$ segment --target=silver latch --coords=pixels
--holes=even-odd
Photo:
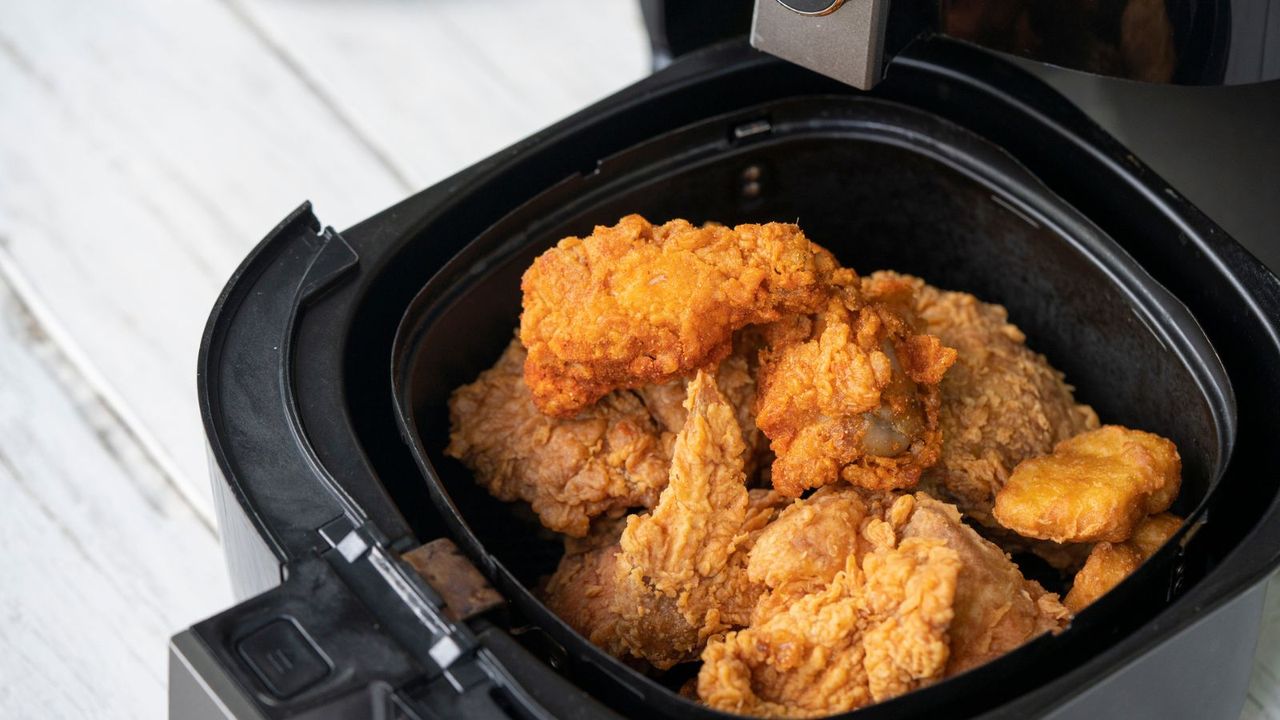
[[[885,31],[889,0],[756,0],[750,43],[756,48],[861,89],[869,89],[879,81],[882,71]]]

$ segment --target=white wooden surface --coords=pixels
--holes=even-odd
[[[322,221],[342,228],[644,75],[648,52],[633,0],[85,0],[7,0],[0,4],[0,544],[0,718],[164,717],[167,636],[231,603],[211,511],[193,379],[199,334],[217,291],[252,244],[300,200],[313,199]],[[1280,594],[1271,597],[1245,718],[1280,718]]]

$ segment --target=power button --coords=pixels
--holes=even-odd
[[[292,618],[278,618],[257,629],[239,641],[237,647],[240,657],[272,694],[282,699],[292,696],[325,678],[330,672],[330,664]]]

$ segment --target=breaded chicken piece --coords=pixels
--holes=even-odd
[[[778,593],[797,596],[821,590],[843,569],[850,555],[860,557],[870,550],[870,541],[862,535],[863,528],[871,520],[883,517],[884,509],[868,497],[880,497],[854,491],[852,487],[836,485],[822,488],[811,495],[786,507],[758,538],[751,552],[748,564],[748,577]],[[884,493],[884,498],[891,502],[893,497]]]
[[[704,703],[721,711],[766,717],[818,717],[852,710],[900,695],[939,679],[944,673],[949,654],[947,639],[960,564],[957,554],[936,540],[911,539],[896,547],[880,547],[866,554],[859,565],[855,555],[824,589],[801,597],[762,620],[707,644],[698,678],[698,695]]]
[[[747,623],[763,588],[747,578],[747,556],[760,532],[776,514],[782,499],[770,491],[747,491],[743,469],[745,447],[734,409],[719,391],[711,375],[701,371],[689,385],[689,415],[674,448],[668,485],[651,514],[629,517],[616,544],[589,543],[587,552],[567,555],[547,585],[547,605],[590,640],[615,656],[643,659],[660,668],[695,659],[709,637]]]
[[[1181,459],[1174,443],[1157,435],[1110,424],[1058,443],[1052,454],[1020,462],[996,497],[993,514],[1002,525],[1024,536],[1063,542],[1125,542],[1143,517],[1166,511],[1178,495],[1181,481]]]
[[[744,341],[735,343],[734,352],[716,368],[716,384],[735,411],[747,450],[744,460],[744,471],[748,478],[754,477],[768,451],[768,440],[760,431],[756,424],[754,411],[756,394],[756,383],[751,361],[758,350]],[[664,384],[643,386],[634,390],[640,397],[656,421],[673,435],[681,430],[688,415],[684,405],[687,395],[688,380],[676,380]]]
[[[1076,575],[1071,589],[1063,602],[1071,612],[1078,613],[1117,585],[1160,549],[1182,527],[1183,519],[1171,514],[1163,513],[1146,518],[1138,524],[1129,540],[1118,544],[1102,542],[1095,545],[1084,566]]]
[[[962,564],[954,604],[955,616],[950,628],[951,653],[946,672],[947,676],[955,675],[994,659],[1047,632],[1056,632],[1065,628],[1070,616],[1056,594],[1047,592],[1036,582],[1024,578],[1020,570],[999,547],[984,539],[963,522],[957,507],[939,501],[923,493],[916,493],[914,510],[900,533],[903,538],[927,538],[941,541],[958,554]]]
[[[630,392],[613,393],[572,419],[554,419],[538,412],[523,380],[524,348],[514,339],[493,368],[483,372],[475,382],[456,389],[450,399],[451,437],[445,453],[464,462],[474,473],[476,482],[503,501],[526,500],[548,529],[574,536],[584,535],[593,516],[620,515],[631,507],[652,507],[666,483],[674,435],[657,423],[639,396]]]
[[[782,224],[695,227],[680,219],[656,227],[639,215],[629,215],[612,227],[599,226],[586,238],[569,237],[536,259],[524,275],[520,338],[529,351],[524,376],[539,409],[550,415],[569,418],[613,390],[662,383],[717,364],[730,354],[733,331],[748,325],[775,321],[791,313],[817,311],[827,299],[828,281],[837,264],[831,254],[808,240],[796,225]]]
[[[483,372],[475,382],[457,389],[450,398],[451,434],[446,454],[460,460],[473,470],[476,482],[503,501],[527,501],[546,528],[573,536],[584,535],[593,517],[619,516],[631,508],[653,507],[666,484],[674,438],[685,420],[684,400],[686,381],[679,380],[634,391],[616,391],[573,418],[557,419],[538,413],[523,378],[524,348],[514,339],[492,369]],[[720,365],[717,375],[755,447],[766,444],[750,415],[756,388],[745,357],[733,354]],[[674,405],[669,398],[678,395]]]
[[[834,294],[824,309],[811,317],[792,317],[765,330],[769,346],[761,355],[756,423],[769,439],[777,457],[772,466],[772,486],[782,494],[796,498],[807,489],[827,485],[840,478],[864,488],[881,489],[912,487],[923,470],[937,461],[942,440],[938,423],[939,401],[938,383],[955,358],[954,351],[943,346],[935,337],[915,333],[907,304],[907,286],[881,282],[865,297],[852,270],[833,275]]]
[[[995,495],[1018,462],[1049,453],[1056,443],[1098,426],[1097,416],[1089,406],[1075,403],[1072,386],[1043,357],[1026,347],[1024,334],[1007,320],[1007,312],[1002,306],[982,302],[968,293],[941,291],[919,279],[890,272],[877,272],[868,277],[873,282],[895,280],[911,284],[915,311],[923,323],[923,329],[957,351],[957,360],[942,380],[940,420],[942,447],[940,461],[925,472],[920,489],[958,506],[965,515],[988,527],[998,526],[990,514]]]
[[[957,509],[923,494],[896,496],[842,485],[827,487],[785,509],[757,540],[747,567],[749,578],[768,587],[747,628],[707,644],[698,690],[703,701],[722,710],[769,716],[815,716],[851,710],[968,670],[1015,648],[1041,634],[1063,629],[1069,616],[1055,595],[1026,579],[1003,552],[964,524]],[[931,547],[928,564],[891,562],[889,551]],[[946,591],[940,594],[912,592],[924,586]],[[933,610],[923,609],[930,596]]]

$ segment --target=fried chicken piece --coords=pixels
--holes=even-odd
[[[1052,454],[1020,462],[996,497],[993,514],[1001,524],[1024,536],[1063,542],[1123,542],[1129,538],[1138,522],[1148,515],[1165,512],[1176,498],[1180,488],[1181,462],[1175,443],[1157,435],[1110,424],[1058,443]]]
[[[1071,612],[1078,613],[1117,585],[1160,549],[1181,527],[1183,520],[1175,515],[1163,513],[1146,518],[1139,523],[1130,539],[1122,543],[1101,542],[1094,547],[1084,566],[1076,575],[1071,589],[1063,602]]]
[[[770,589],[757,605],[755,618],[766,617],[797,598],[824,589],[840,571],[845,569],[849,556],[855,556],[858,561],[875,547],[892,545],[893,532],[884,526],[895,517],[900,526],[909,512],[909,505],[898,508],[896,515],[890,512],[897,497],[889,493],[865,491],[844,484],[823,487],[805,499],[793,502],[762,532],[751,550],[747,570],[749,579]]]
[[[757,423],[777,456],[772,467],[773,487],[781,493],[795,498],[807,489],[830,484],[840,478],[865,488],[886,489],[914,486],[922,471],[937,460],[942,440],[938,424],[939,400],[938,384],[956,356],[934,337],[915,333],[904,299],[910,288],[883,281],[865,298],[851,269],[833,275],[834,293],[825,308],[812,317],[792,317],[765,330],[769,346],[761,355],[757,404]]]
[[[592,518],[601,515],[619,516],[631,507],[652,507],[666,483],[674,435],[664,430],[637,395],[630,392],[613,393],[574,418],[565,420],[547,417],[536,410],[523,379],[524,348],[514,339],[492,369],[484,371],[475,382],[456,389],[450,399],[451,437],[445,453],[472,468],[476,482],[502,501],[528,501],[545,527],[573,536],[584,535]]]
[[[754,477],[762,462],[768,449],[768,442],[757,426],[754,413],[756,385],[749,358],[756,352],[748,343],[735,343],[734,353],[716,368],[716,384],[735,411],[747,450],[744,460],[744,472],[748,478]],[[662,384],[643,386],[635,390],[657,422],[666,430],[673,434],[678,433],[684,425],[687,415],[684,405],[687,395],[688,380],[678,380]]]
[[[911,286],[914,309],[923,323],[923,329],[957,351],[957,360],[941,381],[941,406],[939,423],[943,437],[940,461],[923,474],[921,489],[942,500],[956,504],[965,515],[988,527],[999,527],[990,513],[996,494],[1018,462],[1049,453],[1056,443],[1098,426],[1097,416],[1089,406],[1075,403],[1072,388],[1044,357],[1026,347],[1024,334],[1008,321],[1004,307],[983,302],[968,293],[942,291],[914,277],[879,271],[868,277],[871,282],[899,281]]]
[[[903,538],[925,538],[939,540],[959,555],[962,566],[958,580],[954,606],[955,616],[950,627],[951,654],[946,671],[947,676],[955,675],[994,659],[1047,632],[1056,632],[1065,628],[1070,616],[1056,594],[1047,592],[1037,582],[1025,579],[1019,569],[999,547],[984,539],[963,522],[957,507],[939,501],[923,493],[916,493],[914,510],[900,533]]]
[[[770,589],[757,605],[750,627],[708,644],[699,678],[699,694],[703,701],[721,710],[768,716],[814,716],[857,709],[969,669],[1011,650],[1041,634],[1063,629],[1069,615],[1056,596],[1026,578],[1003,552],[963,523],[957,509],[921,493],[898,496],[843,485],[826,487],[790,506],[762,533],[751,552],[747,575]],[[920,562],[920,549],[928,547],[930,561]],[[910,555],[914,561],[905,564],[894,552]]]
[[[757,537],[778,511],[782,498],[769,491],[747,491],[743,469],[745,448],[735,411],[717,388],[711,375],[700,371],[688,388],[688,418],[675,443],[668,484],[652,513],[629,517],[616,543],[588,543],[586,553],[567,555],[547,585],[547,604],[570,625],[612,655],[642,659],[662,669],[696,658],[709,637],[747,623],[763,588],[749,579],[746,570],[748,554]]]
[[[896,547],[876,548],[858,563],[855,554],[823,590],[807,594],[747,628],[709,643],[702,656],[704,663],[698,675],[698,695],[705,704],[722,711],[769,717],[816,717],[849,711],[905,693],[941,678],[949,657],[947,632],[952,620],[960,561],[956,553],[935,540],[911,539]]]
[[[536,259],[524,275],[520,337],[529,352],[524,377],[540,410],[553,416],[570,417],[613,390],[666,382],[717,363],[730,354],[733,332],[747,325],[775,321],[790,313],[815,311],[827,300],[829,278],[837,265],[830,253],[809,241],[796,225],[782,224],[695,227],[680,219],[656,227],[638,215],[628,215],[612,227],[598,226],[588,238],[569,237]]]
[[[476,482],[502,501],[528,501],[545,527],[574,537],[585,534],[591,520],[597,516],[618,517],[631,508],[653,507],[666,484],[673,442],[687,415],[682,405],[687,381],[679,379],[663,385],[612,393],[572,419],[551,418],[537,411],[523,378],[524,348],[514,339],[492,369],[483,372],[475,382],[457,389],[449,400],[452,430],[446,454],[462,461],[474,471]],[[756,386],[745,357],[736,353],[723,362],[716,373],[754,449],[766,445],[751,416]],[[752,450],[749,472],[754,472],[759,450]]]

